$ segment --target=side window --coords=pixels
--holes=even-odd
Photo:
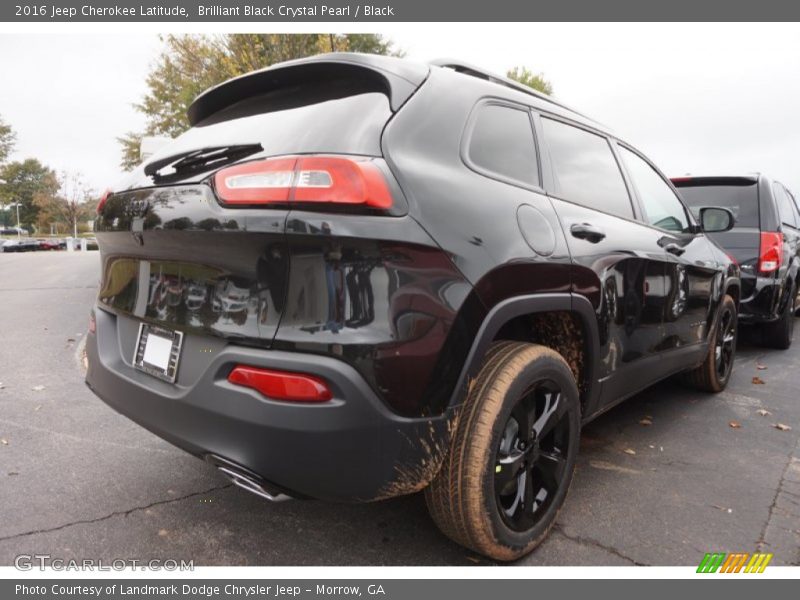
[[[547,118],[542,118],[545,139],[559,188],[561,197],[588,207],[628,218],[634,217],[628,192],[618,165],[606,138],[567,124]]]
[[[689,228],[689,222],[684,205],[658,172],[653,169],[644,159],[626,148],[619,146],[626,167],[642,201],[646,222],[656,227],[670,231],[683,232]]]
[[[792,205],[792,201],[780,183],[774,182],[773,185],[773,194],[774,194],[780,217],[782,223],[796,228],[798,225]]]
[[[503,179],[509,179],[527,185],[539,186],[538,160],[530,116],[527,111],[497,104],[485,104],[479,108],[470,133],[467,155],[472,167],[489,175],[495,175]]]

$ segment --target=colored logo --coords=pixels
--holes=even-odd
[[[697,569],[696,573],[737,573],[741,572],[746,573],[763,573],[769,563],[773,557],[773,553],[732,553],[728,554],[724,553],[706,553],[703,559]]]

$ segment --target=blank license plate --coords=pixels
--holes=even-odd
[[[140,325],[134,361],[135,367],[153,376],[169,382],[174,382],[176,378],[178,367],[183,336],[182,332],[174,331],[152,325],[141,323]]]

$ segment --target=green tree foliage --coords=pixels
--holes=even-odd
[[[7,210],[3,210],[0,219],[5,220],[5,224],[16,225],[16,208],[8,208],[9,204],[19,202],[20,223],[28,230],[32,230],[38,219],[39,208],[34,201],[35,197],[41,194],[53,196],[57,194],[60,186],[55,172],[36,159],[31,158],[26,160],[8,163],[0,169],[0,178],[6,181],[6,185],[0,185],[0,202]]]
[[[0,165],[5,163],[13,150],[16,140],[16,135],[12,128],[0,116]]]
[[[134,107],[146,116],[145,132],[129,132],[118,139],[122,147],[122,167],[127,171],[139,163],[139,146],[143,135],[160,135],[174,137],[185,131],[189,126],[186,114],[189,105],[201,92],[230,78],[280,62],[330,51],[366,52],[378,54],[395,54],[391,42],[376,34],[229,34],[220,36],[202,35],[170,35],[163,38],[165,48],[147,78],[148,93]]]
[[[515,67],[507,72],[507,77],[543,93],[551,96],[553,92],[553,87],[550,81],[545,78],[543,73],[534,73],[526,67]]]

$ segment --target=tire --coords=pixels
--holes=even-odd
[[[712,393],[718,393],[725,389],[729,381],[733,366],[738,335],[738,313],[736,304],[731,296],[727,295],[723,299],[716,319],[713,331],[709,338],[709,345],[708,352],[704,361],[700,366],[685,373],[684,378],[689,385],[701,391]]]
[[[764,345],[772,348],[785,350],[791,347],[793,335],[795,319],[795,296],[796,292],[795,285],[792,283],[786,303],[778,320],[772,323],[765,324],[762,329],[762,338]]]
[[[439,472],[424,493],[430,515],[442,532],[456,542],[481,554],[502,561],[514,560],[532,551],[548,534],[566,497],[574,472],[580,433],[580,409],[579,394],[573,373],[561,355],[547,347],[519,342],[503,342],[490,349],[476,379],[472,382],[458,421],[448,453]]]

